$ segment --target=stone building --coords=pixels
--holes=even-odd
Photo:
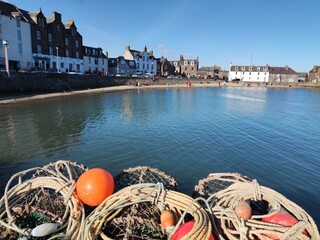
[[[0,0],[0,39],[8,40],[10,45],[9,54],[11,68],[17,69],[27,69],[45,71],[52,71],[71,72],[69,71],[83,72],[82,36],[78,31],[73,19],[69,19],[67,23],[62,23],[61,14],[56,12],[49,18],[45,17],[41,9],[37,12],[30,12],[20,9],[13,5]]]
[[[320,66],[314,65],[314,66],[309,72],[308,81],[313,82],[315,83],[320,82]]]
[[[214,65],[216,66],[209,67],[211,66],[205,66],[200,68],[197,73],[197,77],[199,77],[205,79],[222,79],[223,77],[222,75],[220,76],[221,67]]]
[[[287,82],[291,83],[298,82],[299,76],[299,74],[292,69],[286,65],[285,67],[269,67],[269,81],[270,83],[275,82]]]
[[[180,54],[180,59],[171,61],[171,63],[175,68],[175,72],[176,76],[177,74],[185,76],[189,78],[192,77],[196,77],[197,71],[198,73],[199,63],[199,58],[195,59],[186,59],[181,55]]]
[[[173,75],[175,71],[175,68],[167,58],[162,57],[159,59],[157,59],[157,75],[159,76],[166,77],[170,75]]]

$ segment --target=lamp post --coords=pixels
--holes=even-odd
[[[9,78],[10,78],[9,63],[8,58],[8,54],[7,49],[9,45],[9,42],[7,40],[3,40],[2,42],[4,49],[5,58],[6,70],[7,73]]]
[[[58,58],[59,52],[59,47],[56,47],[57,57],[57,64],[56,69],[57,67],[57,74],[59,71],[59,66],[58,68],[59,62]]]

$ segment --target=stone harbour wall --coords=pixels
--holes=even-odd
[[[118,86],[126,84],[127,79],[116,79],[109,78],[105,76],[95,75],[74,75],[70,74],[50,73],[11,73],[10,79],[5,72],[0,72],[0,95],[22,94],[37,93],[42,93],[63,92],[77,90],[81,90],[97,88],[114,86]]]

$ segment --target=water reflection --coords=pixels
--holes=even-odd
[[[320,152],[320,91],[297,89],[278,90],[274,89],[184,88],[185,89],[137,90],[76,96],[0,106],[0,192],[6,181],[14,172],[60,159],[68,159],[75,160],[88,166],[107,168],[114,176],[125,168],[141,165],[147,165],[158,168],[180,180],[182,191],[189,194],[196,183],[211,172],[239,172],[250,177],[258,179],[260,183],[275,189],[300,205],[320,222],[320,215],[314,209],[320,200],[318,185],[320,166],[319,156]]]

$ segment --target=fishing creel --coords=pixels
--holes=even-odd
[[[115,191],[121,190],[121,189],[132,185],[144,183],[155,183],[153,184],[159,183],[159,182],[163,184],[165,188],[169,190],[173,190],[177,191],[179,186],[179,184],[177,180],[171,176],[163,172],[156,168],[152,168],[148,166],[136,166],[138,167],[129,168],[124,170],[118,174],[115,178]]]
[[[145,184],[138,184],[126,187],[110,196],[103,202],[86,218],[84,227],[81,236],[81,240],[97,239],[99,235],[101,239],[168,239],[185,220],[186,214],[194,220],[194,224],[191,230],[183,239],[197,239],[199,240],[208,239],[211,232],[211,226],[209,217],[204,209],[190,197],[184,194],[174,191],[165,189],[161,183],[155,184],[143,183]],[[165,232],[161,227],[160,220],[160,215],[163,209],[170,210],[178,221],[175,227],[171,227],[169,231]],[[115,218],[117,221],[116,227],[113,223]],[[120,216],[126,216],[124,219]]]
[[[69,161],[61,160],[42,167],[33,168],[14,174],[7,183],[4,194],[0,201],[0,239],[40,239],[34,236],[45,236],[41,239],[78,239],[81,227],[84,220],[84,209],[81,202],[79,201],[74,193],[77,178],[88,169],[82,165]],[[48,225],[45,230],[38,226],[43,226],[48,223],[53,223]],[[51,234],[42,233],[43,231],[51,232]]]
[[[213,220],[213,228],[214,234],[222,240],[227,239],[234,240],[238,239],[243,240],[252,239],[269,240],[273,239],[290,240],[296,239],[299,240],[319,240],[319,232],[315,223],[311,216],[307,213],[299,206],[274,190],[264,186],[260,186],[255,179],[250,182],[237,182],[222,190],[215,193],[207,199],[211,204],[210,214],[212,214]],[[238,203],[244,201],[251,205],[252,213],[251,217],[247,220],[238,216],[235,210]],[[274,217],[279,214],[288,216],[292,219],[296,219],[288,226],[279,222],[267,220]]]

